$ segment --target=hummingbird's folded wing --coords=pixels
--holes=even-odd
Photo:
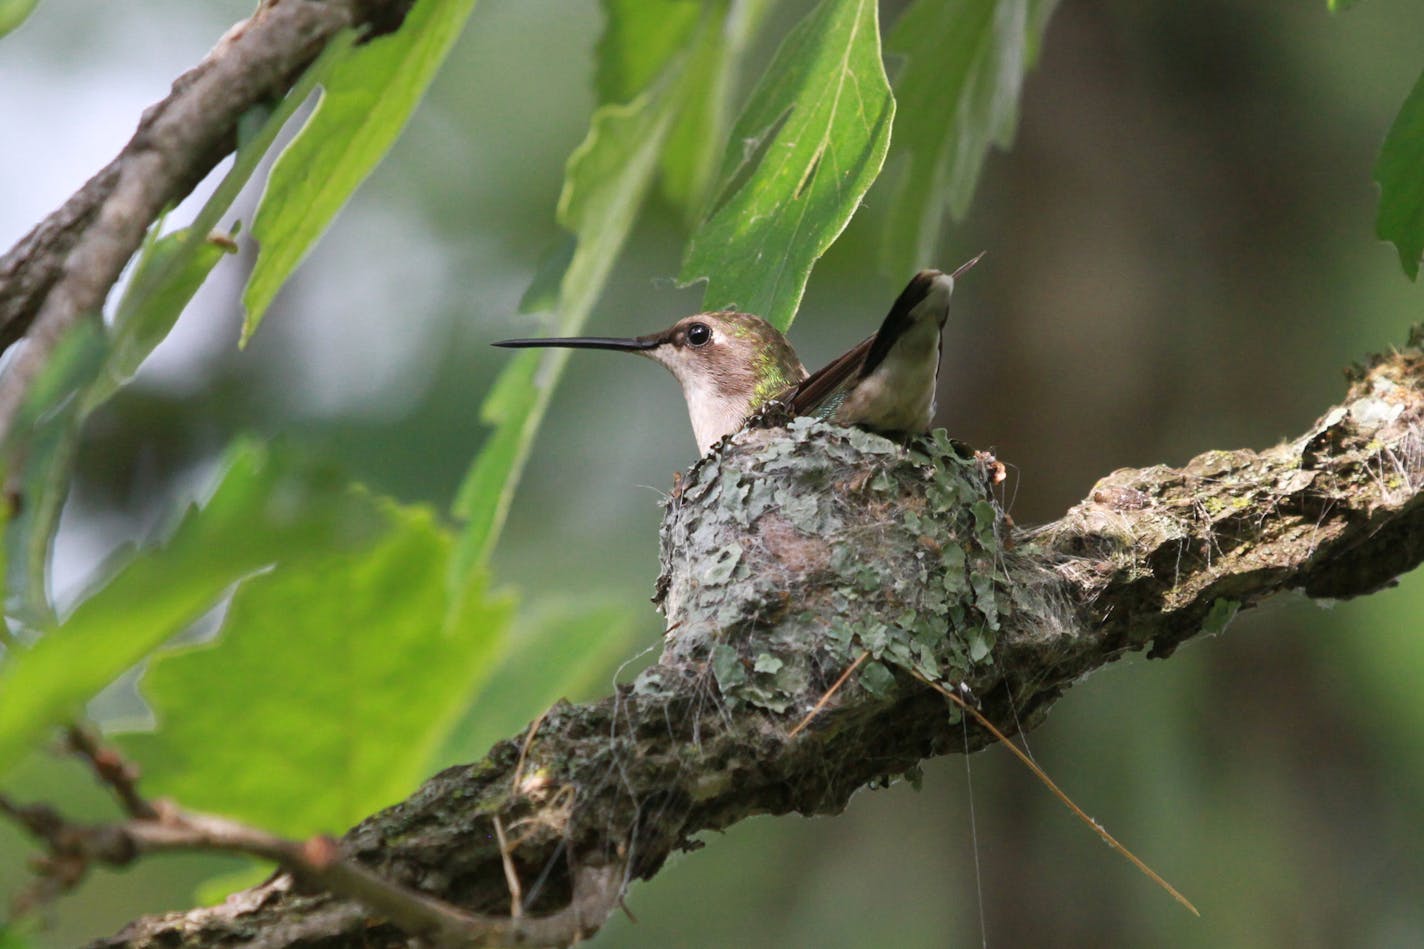
[[[941,276],[938,271],[926,270],[916,275],[898,296],[878,331],[800,383],[780,399],[796,416],[807,415],[824,418],[833,413],[855,382],[875,369],[914,322],[913,312],[930,291],[935,278]]]
[[[796,416],[806,416],[825,417],[836,408],[852,381],[858,377],[860,369],[877,336],[870,336],[793,387],[779,399]]]

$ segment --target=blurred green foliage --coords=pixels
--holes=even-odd
[[[80,714],[84,703],[159,645],[201,616],[233,584],[270,564],[302,569],[314,559],[352,555],[385,532],[387,515],[365,494],[348,490],[329,468],[292,464],[251,443],[238,442],[225,460],[223,480],[206,504],[189,510],[170,536],[131,554],[54,628],[32,631],[43,634],[30,646],[12,645],[0,672],[0,771],[7,770],[52,727]]]
[[[14,30],[24,22],[37,6],[39,0],[0,0],[0,37]],[[4,932],[0,932],[2,938]]]
[[[736,309],[760,315],[784,331],[793,321],[812,267],[846,225],[879,172],[888,147],[895,106],[882,61],[876,0],[823,0],[787,35],[731,130],[715,188],[718,195],[709,216],[690,237],[681,277],[684,282],[707,281],[704,309]]]
[[[242,298],[246,313],[242,340],[254,333],[273,298],[349,198],[391,148],[467,20],[476,0],[425,1],[414,5],[401,29],[356,46],[345,45],[307,73],[321,85],[322,94],[309,119],[272,167],[252,231],[261,248]]]
[[[239,356],[237,298],[252,255],[225,258],[163,345],[174,311],[218,253],[203,241],[223,214],[251,217],[256,195],[235,193],[307,93],[253,117],[235,168],[183,238],[156,230],[151,245],[201,254],[152,283],[135,275],[118,320],[77,340],[31,408],[36,432],[78,432],[62,456],[32,439],[25,497],[52,505],[40,530],[24,507],[8,535],[11,632],[0,667],[0,788],[97,820],[114,812],[74,764],[24,752],[80,709],[109,726],[155,715],[156,731],[124,737],[158,791],[291,830],[330,829],[404,793],[431,768],[475,757],[556,700],[605,693],[633,638],[656,645],[657,617],[631,610],[655,574],[653,486],[692,458],[683,409],[671,382],[615,356],[577,359],[555,395],[568,355],[489,353],[549,245],[541,332],[644,332],[698,306],[670,275],[712,274],[706,306],[735,299],[790,318],[803,294],[799,350],[812,365],[866,335],[909,269],[994,251],[960,292],[945,348],[944,423],[1017,465],[1016,520],[1052,518],[1103,473],[1301,431],[1338,393],[1335,368],[1402,339],[1419,306],[1383,248],[1370,246],[1370,218],[1418,266],[1416,92],[1398,106],[1419,71],[1420,9],[1380,0],[1331,18],[1322,5],[1062,4],[1024,0],[924,0],[883,8],[897,111],[892,134],[873,3],[846,1],[548,4],[485,0],[455,43],[467,5],[425,2],[405,31],[352,51],[406,49],[417,63],[387,112],[367,110],[378,73],[350,67],[352,109],[318,112],[273,179],[311,177],[312,192],[274,190],[263,211],[293,223],[262,234],[264,329]],[[1424,723],[1414,711],[1424,590],[1413,576],[1398,589],[1326,612],[1302,602],[1274,604],[1161,665],[1135,659],[1080,685],[1030,739],[1036,756],[1079,801],[1204,909],[1190,919],[1104,850],[999,753],[931,763],[919,794],[904,785],[860,797],[835,821],[750,820],[629,894],[641,924],[612,920],[606,945],[1035,945],[1409,945],[1423,927],[1424,862],[1413,819],[1424,804]],[[21,104],[77,84],[52,115],[138,114],[138,103],[89,101],[147,63],[154,28],[180,64],[192,63],[245,7],[155,1],[101,23],[87,5],[50,0],[6,47]],[[183,906],[195,882],[233,871],[234,860],[183,858],[95,876],[27,939],[61,946],[106,933],[137,913]],[[54,122],[17,136],[27,170],[4,180],[33,188],[65,127]],[[125,351],[115,382],[158,345],[132,385],[76,400],[111,354]],[[24,885],[23,839],[0,825],[0,893]],[[859,115],[813,109],[835,75],[868,97]],[[793,278],[768,290],[749,250],[763,245],[789,262]],[[448,62],[368,186],[346,201],[395,137],[450,42]],[[370,486],[253,442],[278,434]],[[189,639],[155,656],[136,691],[132,674],[94,694],[183,629]],[[790,164],[770,163],[762,139],[794,143]],[[820,201],[796,235],[785,230],[806,195]],[[518,615],[489,575],[527,591]],[[1016,149],[985,163],[989,144],[1007,144],[1022,113]],[[221,327],[217,346],[182,337],[203,325]],[[946,208],[966,218],[942,253]],[[175,72],[164,68],[144,94],[158,95]],[[453,505],[454,525],[423,506]],[[1382,201],[1366,186],[1376,159]]]
[[[146,789],[199,809],[227,815],[291,836],[342,832],[373,811],[398,801],[424,778],[431,758],[488,676],[503,648],[512,600],[489,596],[478,573],[451,590],[447,581],[452,540],[427,511],[382,505],[387,528],[375,544],[352,555],[316,555],[300,570],[278,568],[244,582],[230,600],[214,641],[172,648],[153,657],[139,687],[161,728],[123,736],[119,746],[143,764]]]
[[[1042,35],[1057,0],[960,0],[918,0],[901,14],[885,44],[887,58],[900,64],[893,77],[898,111],[889,160],[895,192],[892,208],[886,215],[880,267],[892,274],[909,276],[926,260],[935,260],[946,207],[958,218],[967,213],[989,145],[1009,148],[1016,128],[1022,82],[1037,57]]]
[[[1424,253],[1424,172],[1424,93],[1424,75],[1422,73],[1391,126],[1374,172],[1381,189],[1381,203],[1377,231],[1380,237],[1395,244],[1398,249],[1402,266],[1411,279],[1417,279],[1421,253]]]

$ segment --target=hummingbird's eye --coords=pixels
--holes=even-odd
[[[709,342],[712,336],[712,331],[710,327],[703,323],[693,323],[687,328],[686,337],[689,344],[695,347],[699,347],[704,345]]]

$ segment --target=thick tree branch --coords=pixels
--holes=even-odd
[[[522,906],[508,917],[467,913],[450,904],[394,882],[342,854],[339,844],[326,835],[295,841],[226,818],[184,810],[167,801],[154,804],[137,792],[138,768],[80,726],[70,726],[66,735],[68,749],[89,764],[99,781],[112,792],[128,817],[123,822],[87,824],[70,820],[48,804],[21,805],[0,793],[0,815],[21,827],[45,846],[47,854],[32,861],[36,880],[12,902],[20,916],[78,886],[93,866],[122,867],[145,855],[179,851],[199,851],[244,854],[275,862],[304,888],[338,894],[360,902],[345,911],[363,910],[398,924],[404,932],[432,946],[567,944],[596,931],[620,900],[624,881],[622,866],[580,867],[575,875],[571,905],[545,917],[523,917]]]
[[[474,915],[391,881],[355,861],[344,858],[335,839],[320,836],[301,841],[290,840],[232,820],[161,804],[151,815],[113,824],[82,824],[71,822],[47,805],[20,805],[0,794],[0,813],[45,842],[50,854],[37,861],[37,883],[16,902],[21,913],[75,887],[94,864],[120,868],[145,855],[186,851],[238,853],[273,861],[289,872],[288,883],[310,890],[324,890],[351,898],[354,902],[320,918],[318,927],[328,927],[335,916],[346,917],[358,925],[373,914],[399,925],[404,932],[434,947],[538,945],[569,944],[596,931],[618,902],[623,886],[623,869],[617,866],[580,867],[574,879],[575,898],[562,910],[542,918]]]
[[[524,912],[555,913],[575,904],[579,868],[624,865],[630,877],[647,878],[697,834],[761,813],[837,813],[856,789],[911,770],[925,757],[963,750],[942,698],[898,669],[901,631],[923,640],[923,619],[945,614],[951,621],[910,665],[938,664],[941,677],[962,675],[992,720],[1034,726],[1072,681],[1129,651],[1148,647],[1163,657],[1191,635],[1220,630],[1235,612],[1285,590],[1334,599],[1370,593],[1424,558],[1424,358],[1418,340],[1358,371],[1346,400],[1299,438],[1263,452],[1209,452],[1176,469],[1163,466],[1112,473],[1058,522],[1014,534],[981,503],[987,483],[970,460],[950,476],[893,447],[821,425],[789,435],[750,430],[692,473],[670,506],[661,597],[674,625],[661,664],[601,703],[556,706],[527,734],[499,743],[482,762],[442,771],[406,801],[368,819],[345,835],[342,852],[387,879],[483,914],[508,912],[508,867],[525,883]],[[370,919],[349,899],[301,890],[283,875],[218,907],[139,920],[100,946],[402,945],[407,939],[395,925]],[[876,652],[799,735],[790,733],[856,654]],[[916,583],[875,587],[866,577],[896,557],[895,575],[918,571]],[[828,538],[806,530],[822,517],[840,519],[839,533]],[[810,471],[819,486],[811,504],[792,491]],[[858,453],[862,461],[834,473],[823,459]],[[939,512],[934,502],[967,486],[975,493]],[[975,636],[994,639],[991,655],[973,662]],[[507,853],[496,838],[495,817],[508,837]],[[877,662],[888,679],[867,675]]]
[[[251,18],[233,27],[200,63],[175,81],[170,95],[146,110],[134,135],[116,158],[0,259],[0,351],[24,337],[26,341],[0,383],[0,440],[7,433],[30,382],[38,375],[63,335],[86,314],[96,314],[157,215],[186,196],[235,146],[238,121],[251,107],[280,98],[338,31],[353,26],[375,34],[398,26],[412,0],[266,0]]]

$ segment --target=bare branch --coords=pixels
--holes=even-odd
[[[150,225],[165,208],[179,203],[235,146],[238,120],[253,106],[280,98],[337,32],[349,26],[376,32],[397,27],[412,0],[266,0],[252,17],[231,29],[201,63],[175,81],[170,95],[146,110],[133,137],[119,155],[0,259],[0,351],[25,337],[26,343],[0,381],[0,440],[5,436],[31,382],[48,361],[60,339],[80,318],[97,313]]]
[[[141,796],[136,787],[140,774],[137,766],[123,758],[115,749],[102,745],[97,738],[82,726],[75,724],[66,729],[66,738],[70,750],[88,763],[95,774],[113,793],[128,816],[138,819],[157,819],[158,812],[153,805]]]
[[[50,854],[38,864],[39,881],[16,902],[19,913],[75,887],[92,865],[124,866],[143,855],[177,851],[235,852],[274,861],[289,871],[301,885],[356,899],[366,910],[358,914],[348,906],[338,915],[359,924],[368,911],[393,922],[406,933],[439,947],[568,944],[592,932],[618,904],[624,877],[621,866],[582,867],[575,880],[573,901],[563,910],[541,918],[513,919],[473,915],[422,893],[387,881],[367,868],[346,858],[339,843],[326,836],[295,842],[225,818],[185,811],[168,804],[154,810],[151,817],[135,818],[119,824],[81,824],[68,821],[47,805],[20,805],[0,795],[0,812],[44,842]]]

